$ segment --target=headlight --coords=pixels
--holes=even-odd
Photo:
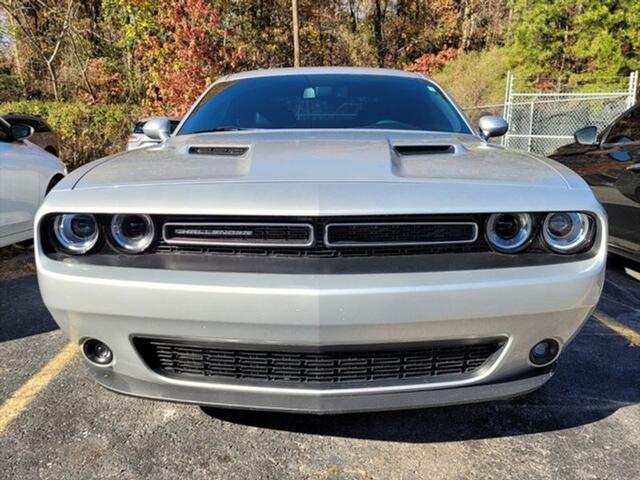
[[[154,240],[155,232],[153,221],[148,215],[136,214],[118,214],[112,218],[110,227],[111,235],[116,245],[125,251],[131,253],[140,253],[148,248]]]
[[[591,236],[591,218],[586,214],[574,212],[556,212],[554,213],[549,213],[545,218],[543,226],[543,237],[546,244],[555,252],[567,254],[576,252],[584,248],[590,240]]]
[[[93,248],[97,242],[99,235],[99,230],[98,225],[94,216],[90,214],[63,214],[55,217],[54,222],[54,233],[57,240],[61,247],[67,251],[74,254],[84,254]]]
[[[485,234],[492,247],[496,250],[505,253],[515,253],[525,248],[531,240],[533,229],[533,220],[530,214],[524,213],[502,213],[500,214],[492,214],[488,219],[485,226]]]

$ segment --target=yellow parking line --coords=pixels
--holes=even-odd
[[[6,400],[0,407],[0,434],[4,431],[14,419],[18,417],[38,394],[42,390],[63,370],[78,353],[78,349],[76,345],[72,343],[68,343],[57,355]]]
[[[626,338],[632,345],[636,346],[640,346],[640,333],[618,322],[609,316],[597,310],[593,315],[597,320],[618,334]]]

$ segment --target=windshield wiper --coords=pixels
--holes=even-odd
[[[218,127],[210,129],[199,130],[191,132],[189,133],[191,134],[206,133],[225,132],[238,131],[255,130],[256,129],[231,126],[220,126],[222,127]]]

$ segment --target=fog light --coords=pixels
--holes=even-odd
[[[546,339],[536,344],[531,350],[529,356],[531,363],[537,366],[544,366],[554,361],[559,353],[559,345],[557,341],[552,339]]]
[[[110,364],[113,360],[113,353],[107,345],[95,339],[87,339],[82,346],[82,350],[86,358],[91,362],[100,366],[104,366]]]

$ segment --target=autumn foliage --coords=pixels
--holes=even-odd
[[[227,73],[265,68],[287,67],[293,64],[292,0],[91,0],[0,0],[0,102],[13,102],[19,98],[33,100],[33,108],[56,123],[58,118],[79,118],[77,126],[93,115],[85,107],[110,118],[105,107],[113,107],[113,118],[126,119],[125,132],[141,115],[182,115],[212,81]],[[304,66],[362,66],[404,69],[434,76],[465,106],[500,103],[507,69],[518,78],[527,78],[538,91],[556,90],[561,83],[584,84],[591,82],[602,84],[603,78],[616,79],[640,68],[640,2],[636,0],[494,0],[487,2],[476,0],[297,0],[300,29],[300,63]],[[106,146],[113,142],[111,127],[102,142],[93,138],[86,140]],[[92,125],[93,131],[101,126],[99,122]],[[71,164],[81,161],[73,156]]]
[[[448,47],[436,53],[425,54],[416,59],[412,64],[408,65],[405,69],[408,71],[418,72],[427,75],[431,75],[446,65],[450,61],[456,58],[460,52],[460,49]]]
[[[126,99],[126,87],[121,74],[106,58],[94,58],[87,61],[86,75],[89,88],[80,92],[79,96],[89,103],[102,104],[119,103]]]
[[[148,82],[143,107],[149,113],[181,116],[209,84],[219,76],[232,68],[239,55],[226,47],[226,41],[231,33],[222,29],[219,12],[204,0],[181,0],[176,2],[168,2],[159,9],[156,19],[157,25],[139,46],[136,53],[140,63],[148,72]]]

